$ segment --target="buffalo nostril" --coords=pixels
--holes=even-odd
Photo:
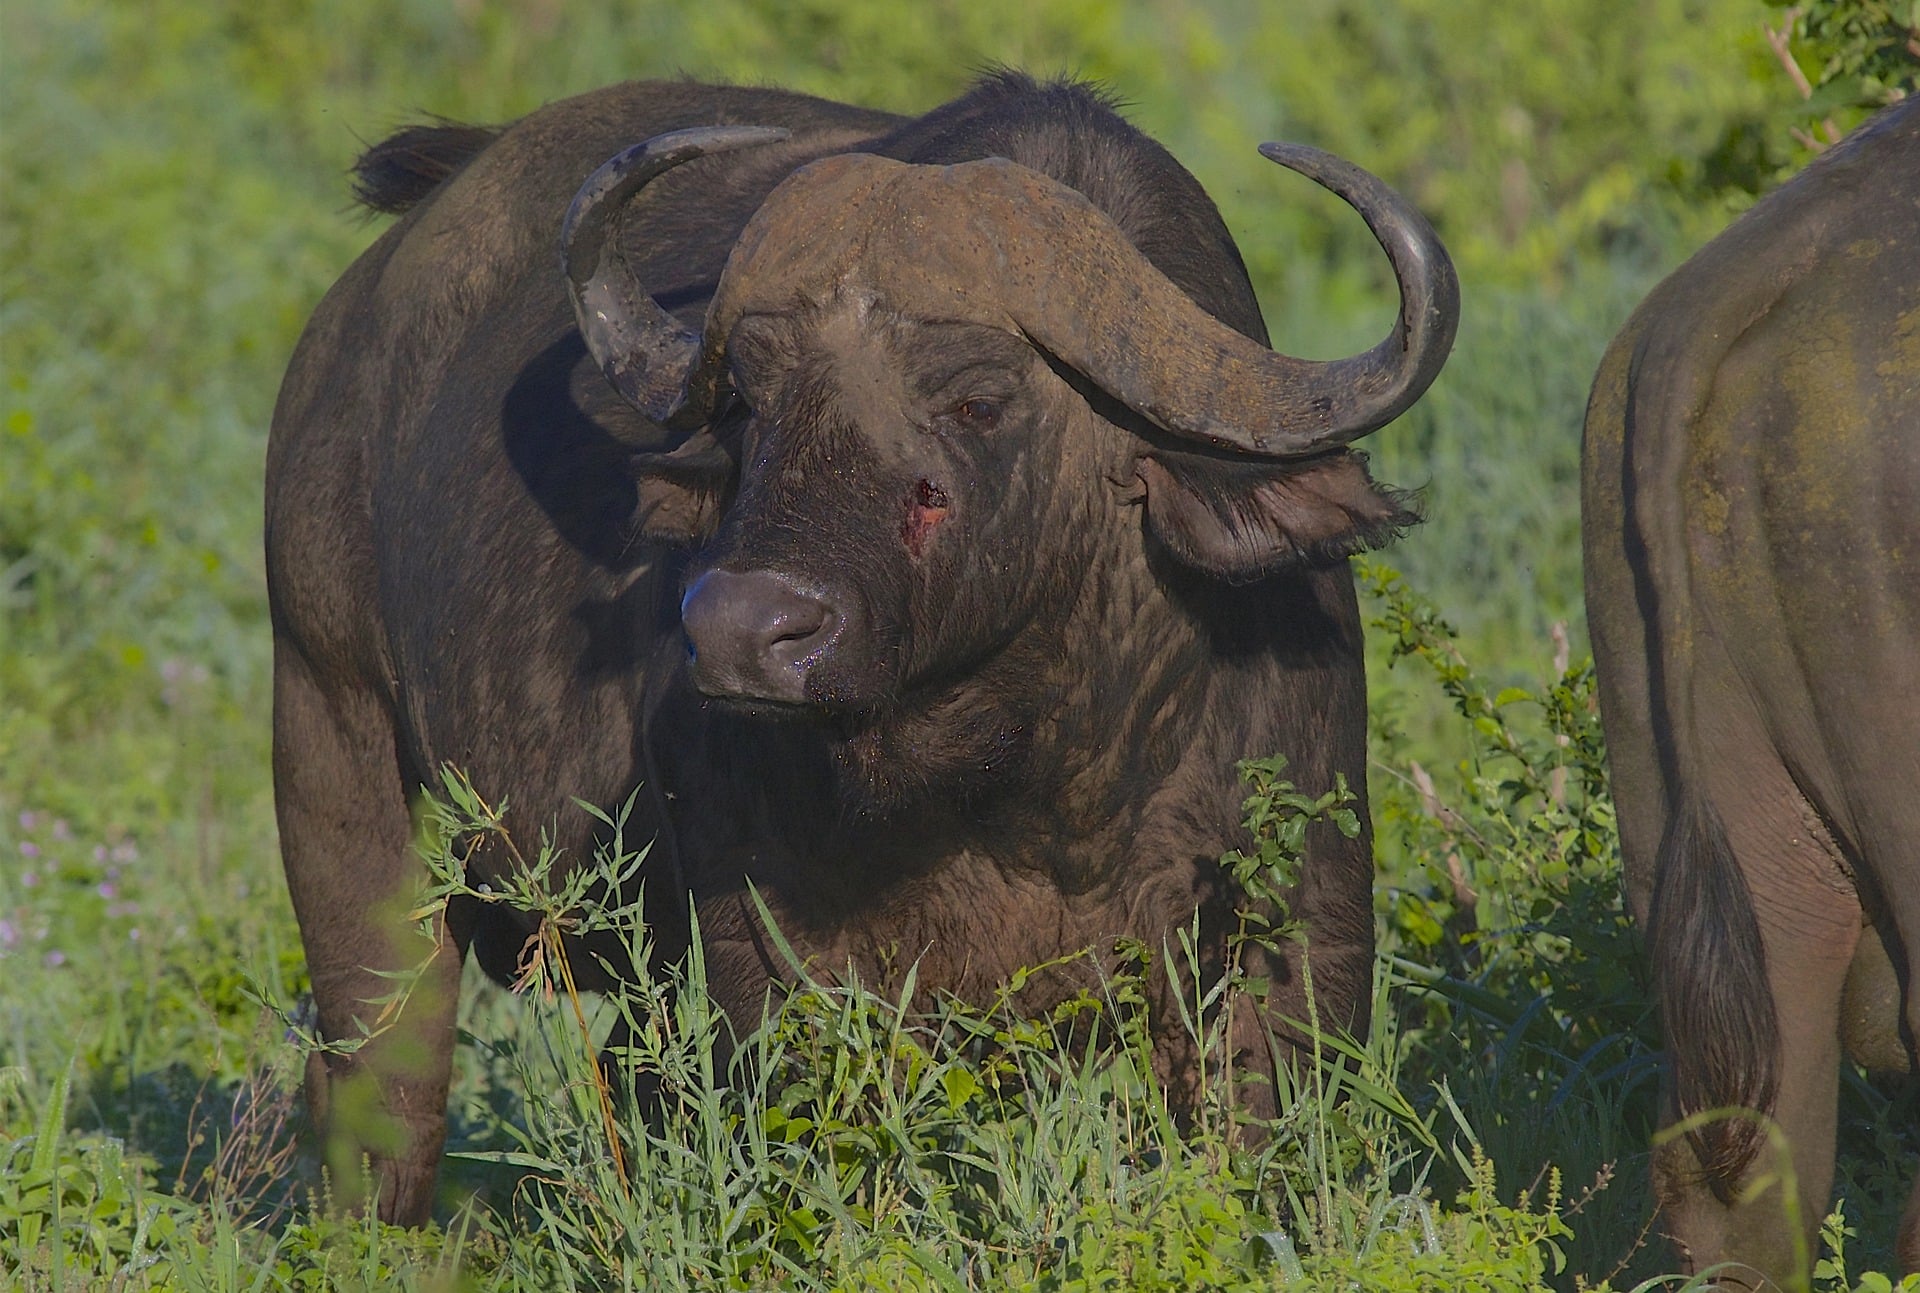
[[[817,636],[832,618],[832,609],[823,603],[816,603],[781,611],[770,628],[770,642],[775,646],[790,642],[805,642]]]
[[[716,696],[798,703],[806,702],[806,675],[813,663],[835,641],[842,616],[830,601],[781,574],[768,571],[737,572],[712,569],[692,582],[682,600],[682,625],[692,652],[692,678],[701,692]]]

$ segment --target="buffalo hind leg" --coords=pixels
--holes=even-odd
[[[1920,1084],[1920,883],[1908,883],[1893,898],[1894,920],[1900,932],[1903,954],[1900,976],[1905,1020],[1895,1019],[1890,1026],[1897,1046],[1904,1046],[1905,1055],[1887,1054],[1879,1067],[1890,1072],[1905,1072],[1909,1083]],[[1913,1178],[1909,1198],[1896,1236],[1895,1255],[1900,1272],[1909,1275],[1920,1273],[1920,1154],[1906,1165]],[[1882,875],[1898,875],[1901,864],[1911,869],[1917,861],[1911,834],[1903,834],[1894,847],[1899,851],[1879,868]],[[1881,940],[1880,955],[1886,956],[1885,940]]]
[[[306,954],[321,1037],[328,1043],[350,1043],[372,1034],[352,1052],[317,1051],[307,1060],[306,1089],[310,1112],[322,1138],[335,1201],[353,1208],[366,1206],[362,1163],[370,1165],[380,1219],[405,1225],[428,1220],[443,1142],[459,980],[465,939],[442,927],[433,943],[419,937],[405,915],[424,870],[415,853],[407,787],[398,766],[392,718],[379,698],[351,686],[323,689],[297,651],[282,642],[276,649],[273,759],[282,856]],[[422,970],[395,1010],[375,1004],[407,983],[390,975]]]
[[[1656,1188],[1666,1223],[1691,1271],[1732,1260],[1743,1265],[1722,1277],[1731,1286],[1791,1286],[1804,1276],[1831,1193],[1841,1055],[1838,1007],[1862,923],[1858,898],[1846,889],[1822,833],[1808,829],[1811,815],[1798,789],[1774,760],[1760,767],[1732,752],[1766,749],[1757,733],[1723,734],[1712,747],[1730,754],[1711,771],[1712,825],[1724,830],[1724,840],[1704,840],[1689,856],[1663,857],[1661,865],[1705,868],[1734,864],[1751,902],[1751,921],[1743,921],[1737,901],[1663,915],[1696,936],[1717,921],[1734,940],[1745,923],[1749,942],[1756,929],[1765,966],[1764,983],[1742,984],[1740,964],[1695,964],[1673,986],[1678,993],[1697,993],[1710,1013],[1717,1009],[1716,990],[1731,997],[1763,992],[1743,1003],[1771,1013],[1777,1032],[1770,1058],[1777,1083],[1770,1118],[1788,1152],[1783,1162],[1772,1134],[1761,1137],[1757,1154],[1735,1180],[1710,1180],[1687,1137],[1667,1139],[1655,1156]],[[1668,1049],[1728,1060],[1729,1037],[1676,1037],[1669,1022]]]
[[[1904,977],[1891,966],[1883,939],[1870,936],[1864,940],[1876,954],[1876,965],[1886,965],[1886,975],[1893,980],[1884,1008],[1876,1012],[1881,1044],[1862,1062],[1875,1071],[1906,1074],[1908,1083],[1920,1084],[1920,965],[1913,951],[1920,939],[1907,938]],[[1920,1155],[1906,1165],[1913,1178],[1910,1194],[1897,1231],[1895,1246],[1896,1265],[1903,1275],[1920,1274]],[[1920,894],[1910,889],[1900,896],[1901,914],[1906,930],[1920,926]]]
[[[1901,1222],[1896,1242],[1896,1260],[1903,1275],[1920,1272],[1920,1179],[1916,1179]]]
[[[1920,1034],[1920,1001],[1907,985],[1910,973],[1889,954],[1886,934],[1874,924],[1864,929],[1849,971],[1841,1012],[1843,1045],[1850,1060],[1873,1073],[1907,1075],[1910,1081],[1920,1080],[1920,1064],[1910,1039]],[[1897,1234],[1895,1253],[1902,1272],[1920,1271],[1920,1179],[1916,1179]],[[1894,918],[1884,914],[1878,919],[1890,922]],[[1909,1171],[1920,1163],[1909,1163]]]

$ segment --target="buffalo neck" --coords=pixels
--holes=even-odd
[[[965,858],[1070,893],[1122,884],[1141,867],[1212,861],[1241,840],[1237,760],[1282,752],[1297,785],[1319,792],[1342,770],[1359,789],[1365,769],[1359,752],[1334,735],[1365,706],[1352,587],[1344,567],[1231,586],[1195,578],[1158,553],[1136,550],[1090,561],[1065,614],[1027,628],[999,655],[925,710],[888,731],[882,760],[890,783],[878,793],[848,771],[847,740],[828,723],[735,716],[682,688],[660,733],[663,774],[696,889],[730,889],[745,878],[772,887],[803,887],[828,910],[857,906],[893,885]]]

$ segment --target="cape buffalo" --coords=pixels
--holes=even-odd
[[[1831,1192],[1841,1051],[1865,1066],[1915,1072],[1920,1020],[1920,598],[1920,101],[1889,109],[1746,214],[1650,294],[1612,345],[1600,368],[1586,420],[1583,511],[1586,593],[1617,801],[1630,906],[1646,934],[1669,1053],[1664,1118],[1669,1125],[1735,1105],[1770,1115],[1790,1147],[1797,1199],[1785,1198],[1765,1128],[1753,1118],[1696,1118],[1655,1152],[1656,1189],[1667,1226],[1690,1268],[1731,1259],[1782,1283],[1801,1273]],[[1909,1270],[1920,1266],[1920,1193],[1900,1226],[1898,1253]]]
[[[1268,144],[1265,154],[1331,188],[1361,213],[1397,268],[1399,326],[1366,354],[1313,363],[1270,352],[1244,265],[1213,204],[1189,174],[1087,87],[998,73],[927,116],[912,120],[768,89],[629,83],[552,105],[502,130],[446,125],[403,130],[357,164],[362,200],[399,218],[321,302],[289,366],[268,449],[266,545],[275,635],[275,777],[283,853],[324,1037],[352,1037],[397,961],[394,900],[417,882],[408,804],[448,764],[511,805],[510,828],[587,856],[596,825],[567,798],[614,806],[641,789],[629,835],[653,839],[643,898],[663,958],[683,950],[694,905],[715,995],[736,1021],[752,1022],[782,972],[747,895],[750,880],[801,955],[883,986],[916,961],[919,984],[983,1001],[1013,969],[1128,935],[1157,947],[1200,908],[1209,955],[1218,957],[1234,901],[1217,860],[1243,839],[1235,760],[1278,751],[1303,790],[1365,786],[1362,642],[1346,557],[1412,521],[1404,499],[1374,484],[1349,443],[1405,411],[1441,369],[1459,308],[1452,268],[1427,222],[1371,175],[1312,150]],[[384,1218],[426,1217],[442,1141],[458,974],[467,950],[495,977],[509,976],[530,928],[492,905],[453,904],[435,961],[400,1021],[355,1054],[313,1058],[307,1096],[336,1153],[372,1157]],[[1338,1027],[1365,1028],[1371,956],[1370,841],[1316,828],[1292,908],[1307,925],[1319,1017]],[[1306,1018],[1299,953],[1271,967],[1276,1017]],[[585,988],[608,987],[621,949],[600,944],[571,958]],[[1169,1082],[1189,1075],[1177,1025],[1160,1031]],[[475,879],[499,875],[509,859],[480,853]]]

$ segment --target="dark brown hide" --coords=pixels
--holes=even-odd
[[[1245,462],[1165,439],[1062,353],[1035,348],[984,244],[920,288],[912,239],[848,258],[846,288],[797,275],[765,297],[740,237],[776,185],[819,159],[858,151],[958,177],[1020,168],[1099,219],[1224,332],[1264,345],[1264,330],[1238,252],[1199,185],[1089,90],[1006,74],[913,121],[775,91],[664,84],[619,86],[548,107],[499,132],[411,133],[366,173],[372,206],[412,208],[346,273],[316,312],[284,382],[268,455],[267,558],[275,628],[275,772],[283,852],[325,1037],[351,1037],[389,983],[373,973],[417,960],[398,913],[420,872],[409,846],[409,800],[448,763],[511,807],[509,829],[587,857],[600,837],[569,796],[612,807],[642,786],[627,839],[655,839],[644,894],[662,960],[685,950],[689,897],[699,914],[713,992],[745,1024],[783,975],[746,898],[750,880],[813,965],[888,989],[916,961],[921,985],[982,1000],[1015,969],[1127,936],[1157,947],[1201,910],[1204,956],[1218,963],[1233,904],[1217,858],[1243,841],[1234,760],[1279,751],[1303,790],[1366,786],[1364,682],[1356,601],[1342,555],[1412,519],[1344,450],[1297,462]],[[511,913],[454,905],[441,955],[397,1024],[352,1056],[315,1059],[307,1088],[346,1186],[359,1153],[374,1159],[382,1216],[412,1222],[428,1216],[441,1139],[459,968],[469,949],[495,978],[508,975],[529,929]],[[729,122],[776,128],[786,138],[674,165],[625,195],[617,219],[593,232],[676,325],[723,348],[735,398],[661,405],[661,418],[712,412],[706,426],[671,430],[624,400],[582,342],[557,254],[568,203],[608,157],[667,132]],[[1308,925],[1318,1015],[1334,1028],[1365,1029],[1371,964],[1370,841],[1314,831],[1293,909]],[[1307,1018],[1298,953],[1269,967],[1277,1013]],[[625,971],[617,946],[575,947],[582,987],[603,988]],[[1158,1012],[1159,1053],[1175,1086],[1192,1076],[1171,1011]],[[1041,1007],[1101,972],[1101,959],[1036,983],[1026,1000]],[[1125,320],[1089,317],[1086,344],[1123,360],[1129,345]],[[646,374],[609,355],[620,388],[652,400]],[[724,267],[733,308],[719,336],[708,312]],[[474,879],[500,875],[508,858],[480,853]],[[1236,1045],[1260,1053],[1266,1029],[1251,1019]]]
[[[1855,1060],[1913,1071],[1920,1002],[1913,975],[1920,933],[1920,491],[1920,103],[1890,109],[1731,226],[1650,295],[1606,354],[1586,421],[1583,511],[1587,594],[1632,910],[1645,927],[1668,1046],[1667,1122],[1736,1105],[1769,1113],[1789,1143],[1799,1225],[1789,1224],[1769,1142],[1750,1118],[1710,1120],[1656,1153],[1655,1175],[1665,1223],[1691,1270],[1728,1259],[1785,1285],[1805,1277],[1805,1248],[1828,1209],[1843,1037]],[[1897,1241],[1908,1269],[1920,1264],[1920,1193]]]

